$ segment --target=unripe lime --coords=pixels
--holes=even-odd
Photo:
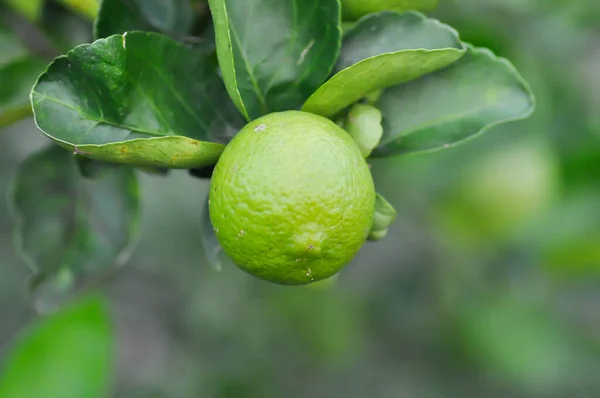
[[[354,257],[367,238],[372,222],[376,196],[370,171],[361,153],[349,134],[331,121],[320,116],[298,111],[287,111],[267,115],[251,122],[240,131],[225,149],[214,170],[209,198],[210,217],[218,240],[226,254],[243,270],[259,278],[281,284],[298,285],[319,281],[335,274]]]

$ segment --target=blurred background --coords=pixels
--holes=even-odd
[[[140,174],[143,197],[143,230],[140,243],[129,265],[103,285],[116,318],[118,353],[116,398],[192,397],[463,397],[600,397],[600,175],[600,3],[596,0],[440,0],[440,7],[431,15],[456,28],[465,41],[488,48],[512,61],[532,86],[539,104],[533,118],[499,127],[464,145],[437,153],[374,161],[373,171],[378,189],[400,213],[385,240],[367,245],[329,288],[289,288],[261,282],[228,265],[218,272],[206,262],[200,239],[201,217],[208,183],[180,171],[165,177]],[[6,345],[36,316],[26,292],[30,273],[16,254],[12,242],[13,223],[5,207],[0,207],[0,348]],[[19,162],[48,143],[29,118],[0,131],[0,190],[5,196]],[[53,5],[51,22],[66,48],[92,39],[89,21]],[[0,54],[9,46],[0,41]]]

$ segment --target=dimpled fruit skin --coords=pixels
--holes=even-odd
[[[209,197],[210,218],[218,240],[226,254],[243,270],[259,278],[280,284],[299,285],[318,281],[332,276],[353,258],[365,241],[371,227],[376,195],[371,174],[367,164],[349,134],[328,119],[299,111],[287,111],[267,115],[251,122],[240,131],[225,149],[214,170]]]

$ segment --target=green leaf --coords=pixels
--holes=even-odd
[[[105,301],[95,297],[88,297],[72,304],[59,312],[37,322],[18,338],[11,346],[3,362],[3,367],[0,377],[0,398],[31,398],[35,397],[54,398],[105,398],[109,396],[112,382],[112,369],[114,365],[114,344],[113,329]]]
[[[0,66],[0,128],[4,127],[25,117],[31,115],[31,106],[29,102],[29,93],[30,89],[38,75],[42,72],[45,66],[45,62],[37,57],[31,55],[28,51],[19,41],[17,37],[7,30],[5,30],[0,26]]]
[[[458,60],[466,51],[455,30],[432,19],[428,19],[421,14],[413,12],[401,14],[393,12],[384,12],[364,17],[345,35],[340,57],[335,68],[336,74],[321,86],[309,97],[302,110],[327,117],[331,117],[368,94],[379,89],[396,85],[409,81],[447,66]]]
[[[351,21],[356,20],[365,15],[386,10],[391,10],[401,12],[414,10],[415,11],[431,11],[437,6],[438,0],[342,0],[343,17],[345,21]]]
[[[345,128],[351,135],[365,158],[369,156],[371,152],[378,144],[383,133],[381,112],[373,106],[364,104],[355,104],[350,110],[345,124]]]
[[[397,213],[393,206],[381,195],[376,194],[375,210],[372,227],[367,240],[374,241],[383,239],[387,234],[387,230],[394,221],[396,219]]]
[[[380,144],[371,155],[377,157],[435,150],[451,147],[496,125],[529,117],[535,108],[535,99],[527,83],[506,59],[496,57],[488,50],[469,47],[466,55],[450,67],[407,84],[387,89],[377,103],[377,107],[382,111],[383,116],[384,134]]]
[[[32,287],[35,300],[42,306],[52,306],[60,303],[98,278],[126,262],[135,242],[139,229],[140,205],[137,180],[133,170],[129,167],[107,164],[105,170],[100,170],[102,164],[95,164],[94,179],[86,179],[79,174],[75,156],[56,145],[52,146],[32,155],[21,164],[14,181],[11,194],[11,207],[16,219],[15,242],[20,253],[34,273]]]
[[[240,112],[249,120],[271,112],[298,108],[328,76],[338,56],[342,32],[339,0],[208,0],[215,25],[218,58],[227,90]]]
[[[101,38],[136,30],[162,32],[177,38],[181,38],[187,35],[190,31],[194,22],[195,13],[190,0],[167,0],[157,1],[137,0],[103,0],[94,26],[94,34],[95,38]]]
[[[179,44],[166,36],[154,33],[131,32],[123,35],[116,35],[77,47],[64,56],[55,59],[33,88],[31,96],[37,125],[48,136],[63,146],[97,160],[137,165],[176,168],[200,167],[214,164],[225,146],[217,142],[226,143],[241,127],[244,121],[228,99],[222,82],[216,73],[216,65],[208,56]]]

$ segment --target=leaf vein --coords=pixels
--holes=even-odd
[[[126,130],[133,131],[137,133],[146,134],[154,136],[162,137],[167,136],[153,131],[147,130],[140,128],[126,125],[100,118],[95,118],[90,115],[83,112],[78,108],[63,102],[60,99],[52,97],[42,93],[34,91],[35,95],[42,97],[43,100],[47,100],[72,110],[79,114],[83,118],[89,120],[93,120],[119,128]]]

